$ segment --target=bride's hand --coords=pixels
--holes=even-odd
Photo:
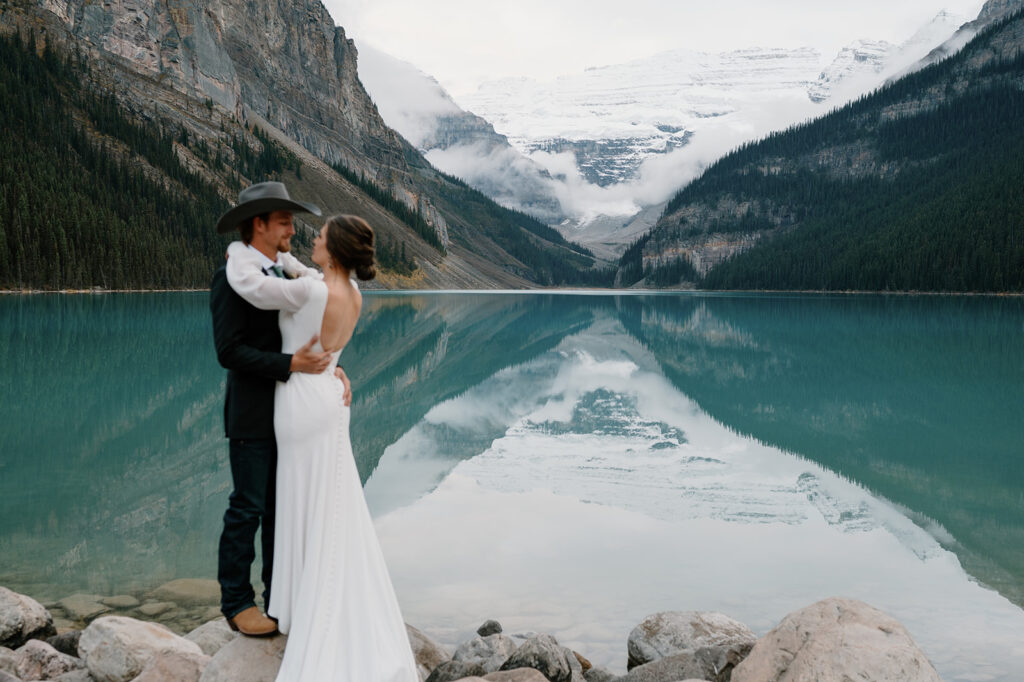
[[[352,397],[351,385],[349,380],[343,369],[338,365],[335,369],[335,376],[342,381],[344,387],[343,400],[345,406],[350,406]]]

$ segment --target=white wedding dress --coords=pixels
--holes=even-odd
[[[277,682],[419,682],[405,626],[363,493],[349,438],[350,409],[343,404],[343,383],[333,375],[340,349],[323,375],[293,373],[288,381],[276,384],[274,424],[278,448],[277,486],[273,588],[269,612],[288,639]],[[233,289],[256,307],[281,310],[282,352],[293,353],[320,332],[328,295],[327,287],[317,274],[289,256],[283,260],[286,272],[306,275],[289,281],[263,274],[258,258],[238,241],[229,248],[227,278]]]

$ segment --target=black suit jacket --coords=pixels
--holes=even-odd
[[[210,305],[213,321],[214,339],[219,363],[228,370],[226,396],[224,412],[226,437],[234,439],[274,438],[274,393],[276,381],[287,381],[290,375],[291,355],[280,353],[282,340],[278,323],[278,311],[261,311],[240,297],[227,282],[224,266],[215,271],[211,285]]]

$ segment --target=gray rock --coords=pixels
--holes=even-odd
[[[486,675],[483,679],[489,682],[548,682],[546,677],[538,671],[530,668],[521,668],[516,670],[504,671],[499,671]]]
[[[15,652],[19,658],[16,675],[25,680],[50,680],[68,672],[85,668],[84,663],[77,658],[61,653],[49,644],[40,640],[31,640]]]
[[[151,595],[154,599],[188,606],[212,604],[218,603],[220,599],[220,587],[218,581],[203,579],[179,579],[164,584],[154,590]]]
[[[165,682],[173,680],[175,682],[198,682],[204,670],[212,659],[205,654],[185,653],[178,651],[161,651],[151,658],[138,677],[134,678],[133,682]]]
[[[756,640],[754,633],[744,625],[723,614],[714,612],[673,611],[656,613],[648,617],[630,633],[627,644],[628,656],[628,669],[675,654],[687,652],[692,653],[704,647],[753,645]]]
[[[278,635],[270,638],[262,638],[240,637],[228,643],[217,652],[203,671],[200,682],[236,682],[240,680],[247,682],[274,682],[279,669],[288,637]]]
[[[78,645],[82,631],[80,630],[72,630],[47,638],[46,642],[60,652],[74,657],[78,657]]]
[[[144,615],[150,617],[154,617],[164,613],[172,609],[176,608],[176,604],[172,602],[149,602],[139,607],[139,612]]]
[[[188,633],[185,638],[196,643],[206,656],[213,656],[224,646],[241,635],[237,632],[232,631],[223,617],[203,624]]]
[[[413,626],[406,624],[406,629],[421,682],[427,678],[433,670],[443,663],[453,658],[446,648]]]
[[[701,661],[697,660],[694,654],[688,652],[684,652],[664,657],[652,662],[634,667],[626,676],[619,678],[617,682],[674,682],[685,679],[714,679],[704,677],[704,667]]]
[[[584,672],[584,679],[588,682],[613,682],[617,681],[619,677],[605,668],[599,668],[593,667]]]
[[[941,678],[901,624],[887,615],[860,601],[841,598],[829,598],[786,616],[782,622],[757,642],[750,654],[733,671],[732,682],[777,682],[783,680],[815,680],[819,682],[837,682],[849,680],[898,680],[902,682],[939,682]]]
[[[23,682],[20,678],[14,676],[14,675],[3,670],[0,670],[0,682]]]
[[[122,616],[103,616],[92,622],[84,631],[79,642],[79,652],[92,675],[103,682],[127,682],[140,674],[152,657],[159,652],[169,650],[185,654],[202,655],[202,651],[197,644],[175,634],[160,624],[145,622]]]
[[[108,597],[101,600],[101,603],[112,608],[119,609],[128,609],[137,607],[140,603],[138,599],[130,595],[115,595],[117,596]]]
[[[50,613],[40,604],[30,597],[16,593],[6,588],[0,587],[0,646],[12,648],[20,647],[31,638],[48,637],[57,634]]]
[[[518,645],[509,637],[498,633],[482,637],[478,637],[462,643],[456,649],[452,657],[454,661],[472,661],[481,663],[485,669],[487,673],[498,671],[509,657],[516,651]]]
[[[481,663],[474,661],[459,661],[451,660],[443,663],[436,667],[426,679],[426,682],[452,682],[466,678],[476,676],[481,677],[488,673],[484,669]]]
[[[79,621],[86,621],[103,614],[111,611],[110,607],[103,605],[100,600],[104,597],[97,595],[83,594],[79,593],[64,598],[59,601],[59,605],[71,619]]]
[[[0,672],[6,672],[12,675],[16,673],[19,657],[16,652],[6,647],[0,646]]]
[[[575,682],[582,679],[582,672],[580,664],[571,651],[558,645],[557,641],[551,635],[541,634],[529,639],[518,648],[503,665],[501,670],[514,670],[520,668],[532,668],[539,671],[552,682]]]
[[[502,627],[498,621],[494,620],[487,620],[478,628],[477,633],[480,637],[486,637],[494,634],[498,634],[502,632]]]

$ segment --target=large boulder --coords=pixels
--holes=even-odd
[[[838,682],[848,680],[862,680],[912,682],[939,682],[941,678],[901,624],[887,615],[860,601],[842,598],[829,598],[786,616],[779,625],[758,641],[749,655],[733,672],[732,682],[775,682],[783,680],[815,680],[819,682]]]
[[[154,590],[151,595],[156,601],[171,602],[181,605],[191,606],[218,603],[220,599],[220,584],[215,580],[186,578],[174,580],[164,584]]]
[[[84,663],[79,659],[60,652],[50,645],[40,640],[31,640],[16,651],[19,658],[17,668],[16,675],[24,680],[52,680],[65,673],[85,668]]]
[[[79,653],[93,676],[102,682],[127,682],[138,676],[156,654],[163,651],[175,651],[183,654],[202,655],[202,651],[197,644],[175,634],[162,625],[146,622],[123,616],[103,616],[94,621],[83,631],[79,644]]]
[[[474,661],[482,664],[487,673],[498,671],[509,657],[516,651],[517,645],[511,638],[501,633],[481,637],[477,637],[462,643],[456,649],[452,657],[454,661]]]
[[[445,647],[428,636],[416,627],[406,624],[406,629],[421,682],[427,679],[433,670],[443,663],[452,659],[451,655]]]
[[[221,617],[203,624],[188,633],[185,638],[196,643],[206,656],[213,656],[224,646],[241,635],[237,631],[232,631],[225,618]]]
[[[200,682],[236,682],[240,680],[247,682],[274,682],[281,663],[287,641],[287,636],[279,635],[267,638],[239,637],[222,647],[212,658],[200,678]]]
[[[198,682],[205,668],[211,662],[211,657],[201,653],[197,654],[171,650],[164,650],[153,656],[146,665],[138,677],[134,678],[133,682]]]
[[[48,637],[57,634],[51,614],[40,604],[30,597],[16,593],[6,588],[0,587],[0,646],[14,649],[21,646],[30,639]]]
[[[539,671],[551,682],[579,682],[583,680],[583,676],[581,664],[571,650],[560,646],[552,635],[542,634],[530,638],[521,645],[516,650],[500,668],[504,671],[525,668],[532,668]]]
[[[628,656],[627,669],[680,653],[693,653],[704,647],[752,647],[757,637],[748,627],[723,614],[714,612],[671,611],[652,614],[630,632],[627,643]]]

